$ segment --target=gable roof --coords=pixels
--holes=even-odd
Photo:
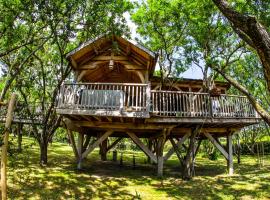
[[[85,63],[92,58],[102,55],[110,48],[117,43],[117,47],[123,55],[127,56],[130,61],[135,62],[143,66],[148,70],[150,77],[152,76],[154,71],[158,55],[146,48],[132,41],[126,39],[122,37],[116,36],[103,35],[91,40],[89,40],[83,43],[78,47],[68,53],[66,57],[70,62],[73,68],[73,69],[77,69],[81,64]]]

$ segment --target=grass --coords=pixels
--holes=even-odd
[[[39,153],[38,147],[31,138],[23,138],[24,149],[22,154],[15,154],[9,157],[8,180],[8,195],[10,199],[99,199],[206,199],[270,199],[270,156],[265,157],[265,167],[259,168],[255,157],[247,156],[243,156],[241,165],[235,164],[235,175],[229,177],[226,173],[226,163],[224,159],[220,157],[217,161],[211,161],[199,155],[196,161],[196,175],[192,181],[185,181],[181,180],[180,168],[175,156],[173,157],[165,164],[164,178],[160,179],[156,177],[155,165],[144,164],[146,159],[142,153],[135,152],[137,166],[133,170],[132,161],[133,152],[124,152],[124,166],[120,167],[118,163],[114,163],[110,161],[103,162],[99,160],[98,151],[93,152],[83,164],[83,170],[78,171],[74,162],[74,158],[71,147],[65,144],[59,143],[53,143],[49,148],[49,163],[47,167],[40,167],[38,163]],[[111,159],[112,153],[109,153],[109,160]]]

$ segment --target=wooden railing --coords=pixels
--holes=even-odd
[[[62,85],[60,92],[57,107],[58,111],[61,115],[61,110],[65,109],[74,110],[73,114],[74,113],[82,113],[92,115],[117,116],[140,117],[149,117],[150,107],[150,86],[147,84],[121,83],[85,83],[81,84],[66,84]]]
[[[194,93],[190,92],[170,91],[166,91],[152,90],[151,93],[152,111],[153,115],[161,116],[182,117],[202,117],[225,118],[258,118],[257,114],[255,110],[249,102],[247,98],[242,96],[228,95],[223,94],[215,97],[210,96],[210,94],[206,93]]]
[[[62,85],[58,98],[57,110],[59,114],[69,114],[92,115],[112,116],[135,117],[140,117],[145,118],[150,117],[150,114],[156,116],[179,117],[234,118],[258,118],[257,114],[247,98],[242,96],[226,95],[223,94],[215,97],[212,96],[208,93],[199,93],[175,91],[166,91],[154,90],[150,91],[150,85],[148,84],[120,83],[84,83],[80,84],[66,84]]]

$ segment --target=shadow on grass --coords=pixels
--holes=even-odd
[[[235,166],[236,175],[230,177],[226,175],[226,163],[222,158],[215,162],[203,158],[198,158],[196,166],[196,175],[194,179],[190,181],[182,181],[180,167],[176,159],[172,158],[165,166],[164,175],[163,180],[156,177],[156,165],[145,164],[143,154],[136,154],[137,165],[134,170],[130,158],[124,157],[124,166],[120,167],[120,164],[110,161],[101,162],[96,150],[83,164],[83,170],[77,171],[71,147],[60,144],[54,144],[50,146],[49,157],[49,162],[48,166],[43,168],[38,165],[38,160],[39,156],[38,147],[34,146],[27,150],[10,161],[9,178],[9,197],[12,199],[93,199],[97,198],[104,199],[242,199],[266,199],[270,198],[269,194],[270,188],[270,166],[269,159],[264,168],[258,168],[254,159],[247,157],[243,157],[243,164]],[[112,155],[109,155],[109,161]]]

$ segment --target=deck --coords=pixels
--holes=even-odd
[[[165,118],[170,118],[169,123],[176,121],[180,121],[185,118],[216,120],[216,119],[249,121],[253,119],[258,119],[259,117],[247,98],[243,96],[229,95],[222,94],[218,96],[212,96],[208,93],[201,93],[174,91],[150,90],[150,84],[116,83],[84,83],[82,84],[64,84],[60,91],[57,107],[57,113],[65,115],[84,115],[95,116],[118,117],[128,117],[149,119],[148,121],[159,118],[159,121],[166,122]]]
[[[173,127],[171,135],[183,136],[185,133],[190,132],[195,125],[201,125],[204,130],[208,132],[212,132],[222,136],[227,133],[229,129],[235,131],[245,126],[258,123],[260,118],[246,97],[233,95],[228,95],[222,94],[218,96],[212,96],[207,93],[200,93],[176,91],[151,90],[151,84],[115,83],[85,83],[81,84],[64,84],[60,91],[57,107],[57,113],[63,115],[70,124],[76,124],[76,126],[68,127],[74,130],[77,128],[83,128],[92,135],[98,134],[98,132],[110,129],[115,130],[113,136],[117,136],[126,137],[125,130],[131,130],[140,137],[151,137],[156,135],[157,131],[167,128],[171,129]]]

